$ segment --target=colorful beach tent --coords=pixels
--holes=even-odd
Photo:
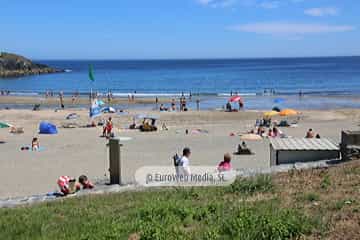
[[[266,118],[271,118],[271,117],[279,115],[279,112],[275,111],[268,111],[270,112],[265,112],[263,116]]]
[[[9,124],[4,122],[0,122],[0,128],[8,128],[13,126]]]
[[[297,115],[298,113],[296,110],[292,109],[285,109],[283,110],[279,113],[281,117],[282,116],[290,116]]]
[[[236,96],[232,96],[229,100],[229,102],[237,102],[241,100],[241,97],[237,95]]]
[[[42,134],[56,134],[58,133],[57,128],[54,124],[47,122],[44,121],[40,123],[39,128],[39,133]]]

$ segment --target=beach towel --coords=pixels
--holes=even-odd
[[[74,120],[78,118],[78,115],[76,113],[72,113],[70,114],[65,118],[68,120]]]
[[[30,145],[28,145],[21,147],[20,150],[23,151],[37,152],[41,152],[45,150],[45,148],[41,146],[36,150],[33,151]]]
[[[63,125],[62,123],[62,128],[65,128],[70,129],[79,127],[79,125],[75,123],[64,123]]]
[[[193,134],[199,134],[204,133],[202,134],[210,133],[206,130],[202,129],[194,129],[190,132]]]
[[[11,127],[9,132],[15,134],[20,134],[24,133],[24,128],[20,127]]]

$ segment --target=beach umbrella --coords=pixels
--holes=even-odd
[[[240,139],[240,140],[245,141],[257,141],[262,140],[262,137],[260,135],[254,134],[245,134],[241,136]]]
[[[292,109],[285,109],[280,112],[280,116],[290,116],[297,115],[298,113],[296,110]]]
[[[275,111],[267,111],[269,112],[265,112],[263,116],[266,118],[271,118],[271,117],[279,115],[279,112]]]
[[[102,106],[100,105],[105,105],[104,101],[100,100],[96,101],[98,102],[98,105]]]
[[[229,102],[237,102],[241,100],[241,97],[237,95],[238,96],[234,96],[229,99]]]
[[[279,104],[283,103],[284,101],[285,103],[285,99],[283,98],[275,98],[274,101],[274,103]]]
[[[8,128],[13,126],[9,124],[4,122],[0,122],[0,128]]]
[[[117,111],[112,107],[104,107],[103,109],[102,107],[100,111],[104,113],[114,113]]]

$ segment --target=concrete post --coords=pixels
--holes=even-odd
[[[109,144],[110,168],[109,167],[110,175],[110,184],[120,184],[122,183],[121,174],[121,152],[120,150],[122,146],[119,139],[111,139],[109,140]]]

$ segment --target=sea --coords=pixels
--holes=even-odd
[[[360,57],[319,57],[317,58],[275,58],[253,59],[209,59],[187,60],[36,60],[35,62],[43,63],[52,67],[67,70],[63,73],[27,76],[18,78],[0,79],[0,90],[9,90],[11,95],[28,95],[42,97],[46,91],[52,91],[56,93],[62,91],[67,95],[73,95],[76,91],[85,96],[91,90],[103,95],[110,91],[116,97],[128,97],[129,94],[133,94],[137,97],[153,98],[158,97],[178,97],[183,94],[187,96],[192,95],[192,101],[189,101],[190,107],[195,107],[195,99],[199,99],[201,108],[210,109],[223,108],[231,94],[238,94],[242,97],[247,109],[267,109],[277,105],[288,108],[307,109],[360,108]],[[89,65],[93,66],[95,81],[89,80]]]

